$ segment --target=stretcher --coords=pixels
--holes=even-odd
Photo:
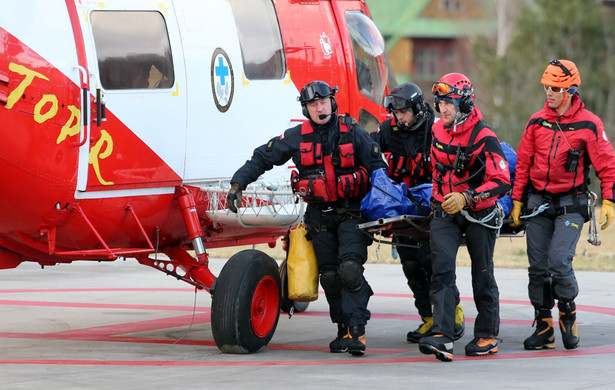
[[[383,237],[389,237],[393,235],[405,236],[415,241],[418,246],[429,241],[431,216],[405,215],[401,215],[388,218],[381,218],[377,220],[363,223],[357,225],[358,229],[370,235],[379,235]],[[510,226],[512,219],[505,219],[499,231],[498,237],[525,237],[525,225],[514,227]],[[374,237],[375,242],[394,245],[403,245],[401,244],[379,239]]]

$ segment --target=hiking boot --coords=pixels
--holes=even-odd
[[[362,325],[350,327],[350,340],[347,348],[349,353],[356,356],[361,356],[365,353],[366,345],[365,327],[366,326]]]
[[[441,334],[436,334],[424,337],[420,339],[419,344],[419,350],[424,354],[434,354],[436,358],[440,360],[445,362],[449,362],[453,360],[453,340]]]
[[[459,339],[464,335],[465,329],[465,322],[463,309],[460,303],[456,305],[455,312],[455,317],[454,334],[454,338],[453,338],[455,341]]]
[[[551,309],[542,308],[535,310],[535,317],[534,324],[536,325],[536,329],[533,334],[524,341],[524,348],[527,350],[555,349],[554,337],[553,320],[551,314]]]
[[[336,338],[330,342],[330,352],[335,353],[339,353],[348,351],[348,345],[350,342],[350,336],[349,329],[347,324],[342,324],[338,323],[338,332]]]
[[[407,333],[407,341],[409,342],[418,343],[421,338],[427,336],[431,335],[431,331],[433,324],[433,316],[425,317],[421,316],[423,323],[415,330]]]
[[[558,301],[559,317],[559,321],[560,329],[564,346],[567,349],[574,349],[578,347],[580,343],[576,321],[576,306],[574,301],[564,301],[566,302]]]
[[[483,356],[491,354],[494,354],[498,352],[498,338],[482,338],[474,337],[472,341],[465,346],[465,352],[467,356]]]

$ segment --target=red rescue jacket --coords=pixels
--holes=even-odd
[[[605,131],[602,121],[594,114],[586,109],[579,95],[575,93],[572,97],[572,106],[561,116],[545,102],[544,108],[530,117],[527,123],[517,151],[516,180],[513,187],[512,198],[522,202],[529,191],[551,194],[566,194],[584,191],[589,183],[589,171],[592,164],[601,182],[602,198],[614,200],[615,170],[615,153]],[[565,167],[571,149],[579,149],[580,155],[576,169],[571,172]]]
[[[508,192],[510,188],[510,176],[508,165],[498,139],[494,132],[482,120],[482,112],[475,106],[466,121],[456,126],[445,125],[441,119],[433,125],[433,140],[431,150],[431,160],[433,183],[433,197],[435,202],[440,203],[444,201],[444,197],[447,193],[469,191],[473,197],[480,194],[482,198],[477,200],[468,207],[473,210],[483,210],[496,204],[498,198]],[[470,146],[473,131],[476,126],[476,133],[473,141]],[[461,161],[464,153],[467,157],[465,161]]]

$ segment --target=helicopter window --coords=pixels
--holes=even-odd
[[[373,21],[368,17],[362,13],[354,11],[346,13],[346,22],[350,34],[355,64],[356,77],[359,91],[365,96],[377,104],[381,106],[387,81],[389,77],[388,56],[383,38]]]
[[[377,131],[380,125],[380,123],[374,115],[362,108],[360,111],[358,121],[360,126],[366,130],[371,133]]]
[[[285,75],[285,61],[283,55],[283,48],[277,16],[271,0],[230,0],[240,43],[244,69],[245,77],[249,79],[282,79]]]
[[[171,88],[174,84],[174,73],[170,45],[165,22],[161,13],[154,11],[92,11],[91,16],[91,21],[97,56],[101,83],[106,90],[147,89],[162,89]]]

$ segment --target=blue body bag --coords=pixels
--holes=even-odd
[[[367,220],[374,221],[383,218],[388,218],[406,214],[412,203],[408,196],[408,191],[406,185],[396,183],[388,176],[385,168],[381,168],[373,171],[371,179],[371,188],[367,195],[362,199],[360,207],[362,214]]]
[[[412,204],[408,208],[406,214],[410,215],[427,216],[429,215],[431,211],[432,183],[425,183],[408,189],[408,196]]]

